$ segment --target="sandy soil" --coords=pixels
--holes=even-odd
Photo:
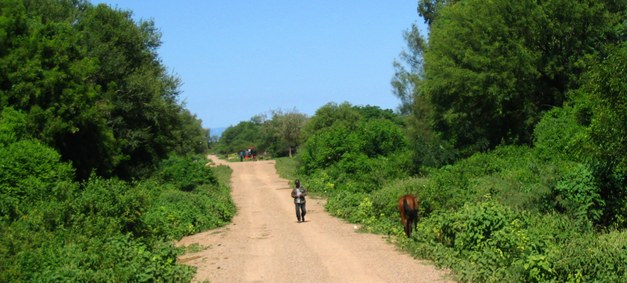
[[[306,222],[297,224],[289,182],[277,175],[273,161],[265,161],[226,163],[210,155],[215,164],[226,164],[234,170],[231,179],[232,195],[238,211],[230,225],[183,238],[177,245],[182,246],[197,244],[206,248],[202,251],[181,255],[180,261],[198,268],[194,281],[227,282],[449,282],[446,271],[438,270],[428,262],[420,261],[398,251],[381,236],[355,232],[355,226],[328,215],[323,208],[323,200],[308,198]]]

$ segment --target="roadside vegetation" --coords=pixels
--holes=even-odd
[[[320,108],[302,127],[296,157],[277,159],[278,171],[298,169],[281,175],[301,179],[311,192],[327,197],[326,211],[362,226],[365,231],[382,234],[416,257],[430,259],[439,266],[453,269],[457,280],[465,282],[627,282],[627,146],[627,85],[624,81],[627,69],[627,7],[624,2],[608,1],[478,1],[419,0],[417,9],[429,25],[429,38],[425,38],[415,25],[406,32],[408,47],[395,64],[397,72],[391,83],[402,104],[395,113],[373,107],[331,103]],[[415,194],[421,200],[419,229],[409,239],[403,234],[396,201],[405,193]]]
[[[0,258],[0,281],[49,282],[65,281],[168,282],[191,281],[194,269],[177,263],[174,239],[227,224],[236,212],[227,187],[230,170],[227,166],[207,167],[206,150],[227,156],[254,146],[261,158],[276,158],[281,177],[300,178],[310,192],[327,198],[326,211],[359,225],[366,231],[382,234],[416,257],[430,259],[439,266],[451,268],[460,282],[627,282],[627,83],[627,5],[624,1],[560,0],[536,1],[418,0],[418,12],[430,26],[428,39],[414,25],[406,32],[407,48],[396,62],[392,86],[401,103],[398,111],[333,102],[319,108],[312,117],[293,111],[274,110],[226,129],[218,140],[209,139],[210,134],[178,99],[179,79],[167,73],[156,54],[161,40],[153,22],[133,22],[130,13],[83,1],[9,0],[0,3]],[[396,207],[399,196],[412,192],[421,199],[419,229],[410,239],[404,236]]]
[[[218,227],[230,222],[235,210],[227,184],[231,172],[227,166],[207,168],[208,131],[202,128],[200,121],[178,102],[178,79],[166,73],[156,54],[160,36],[152,22],[134,23],[129,12],[116,11],[105,5],[93,6],[85,1],[8,1],[0,2],[0,259],[0,282],[191,282],[195,269],[176,263],[180,251],[172,243],[183,236]]]

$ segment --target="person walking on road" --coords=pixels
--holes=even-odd
[[[291,195],[294,200],[296,215],[298,223],[305,222],[306,208],[306,203],[307,189],[301,185],[300,180],[296,178],[295,183],[295,188],[292,190]]]

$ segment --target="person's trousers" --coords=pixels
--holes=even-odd
[[[301,203],[299,204],[295,204],[295,208],[296,214],[298,221],[304,221],[304,218],[306,214],[306,205],[305,203]]]

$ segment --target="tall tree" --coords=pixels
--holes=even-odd
[[[578,62],[586,54],[594,53],[604,43],[598,36],[602,32],[606,9],[603,3],[595,1],[573,1],[555,0],[538,3],[534,1],[508,1],[502,0],[488,1],[468,0],[444,7],[437,14],[437,19],[432,23],[428,49],[425,53],[425,79],[422,85],[422,90],[433,106],[433,124],[437,132],[464,155],[491,148],[501,143],[530,143],[533,126],[545,111],[564,102],[567,90],[577,84]]]
[[[179,112],[179,118],[180,124],[174,128],[174,137],[177,142],[174,146],[175,152],[180,155],[193,154],[202,154],[207,152],[209,140],[209,130],[202,127],[202,121],[199,119],[187,109],[184,109]]]
[[[405,31],[404,36],[408,48],[400,53],[399,60],[394,61],[395,74],[392,80],[393,93],[401,100],[399,111],[407,121],[405,128],[410,142],[413,149],[412,156],[414,167],[410,170],[415,173],[420,173],[420,168],[424,166],[431,167],[438,167],[454,160],[456,153],[451,149],[449,144],[439,138],[438,134],[432,128],[433,106],[430,101],[424,94],[422,85],[424,80],[424,54],[428,48],[428,41],[415,23],[409,30]],[[454,4],[458,1],[426,0],[419,1],[418,13],[428,25],[431,25],[439,10],[445,6]]]
[[[301,131],[307,120],[307,116],[295,110],[284,112],[280,110],[272,111],[272,119],[268,122],[269,130],[274,136],[276,141],[280,143],[287,152],[288,156],[291,158],[294,150],[301,144]]]
[[[404,115],[411,114],[413,105],[416,96],[420,96],[420,83],[423,78],[423,57],[427,42],[425,38],[421,35],[417,25],[413,24],[411,28],[404,33],[404,38],[407,43],[408,50],[402,51],[399,59],[393,62],[395,73],[391,83],[393,88],[393,94],[400,99],[401,103],[399,107],[399,112]]]
[[[418,8],[418,13],[424,18],[425,24],[426,22],[430,26],[437,17],[439,13],[445,6],[454,4],[460,0],[419,0]]]
[[[2,1],[0,17],[0,108],[11,107],[26,114],[33,136],[58,150],[64,159],[72,161],[80,178],[86,178],[93,172],[105,176],[116,175],[127,178],[145,168],[149,168],[178,148],[184,137],[177,129],[190,121],[181,104],[177,101],[179,80],[166,72],[158,57],[156,50],[160,44],[160,35],[152,21],[135,23],[128,12],[114,10],[103,4],[94,7],[89,2],[78,0],[57,1],[47,0]]]
[[[625,75],[627,71],[627,42],[623,42],[609,48],[608,54],[596,61],[584,75],[583,85],[576,93],[577,108],[581,110],[579,114],[587,128],[585,136],[588,140],[587,146],[579,153],[594,172],[606,205],[606,210],[603,217],[606,224],[613,224],[619,227],[627,227],[627,86]],[[622,29],[623,36],[627,34],[624,25]]]

